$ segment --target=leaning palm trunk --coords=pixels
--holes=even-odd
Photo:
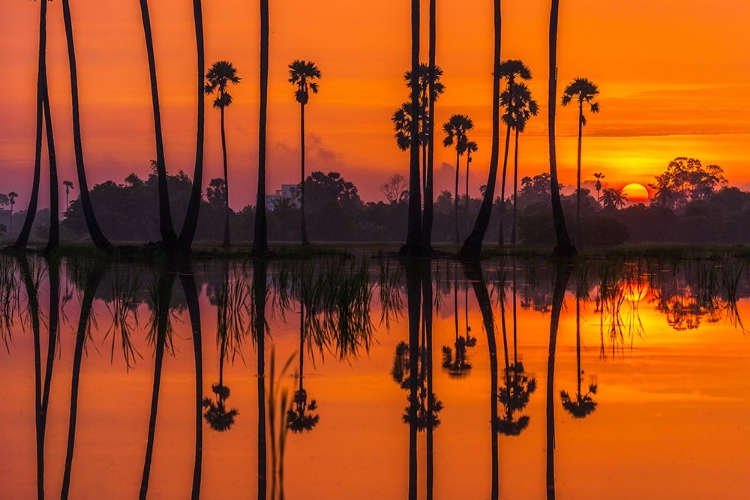
[[[43,108],[45,119],[45,127],[48,151],[50,176],[50,223],[48,237],[48,242],[44,253],[46,253],[55,249],[59,246],[59,201],[58,180],[55,148],[48,89],[45,81],[45,96],[43,102]]]
[[[456,171],[455,182],[454,215],[454,243],[459,243],[458,216],[458,205],[460,196],[458,191],[459,187],[459,170],[460,154],[457,146],[456,155]]]
[[[142,19],[146,44],[150,78],[151,95],[154,119],[156,151],[156,166],[158,182],[159,216],[160,234],[165,245],[170,248],[175,246],[177,242],[177,236],[173,227],[169,200],[162,131],[159,98],[153,41],[147,0],[140,0]]]
[[[570,240],[566,226],[560,198],[556,159],[555,125],[557,74],[556,58],[559,0],[552,0],[551,8],[549,38],[549,82],[548,105],[548,130],[550,173],[552,210],[554,224],[557,241],[557,245],[553,251],[553,255],[557,257],[574,256],[577,252]]]
[[[422,222],[423,242],[425,249],[429,252],[431,248],[431,235],[434,217],[433,198],[434,140],[434,119],[435,115],[434,110],[435,103],[436,53],[436,0],[430,0],[429,9],[429,59],[428,64],[429,68],[428,93],[428,106],[429,112],[427,122],[427,149],[426,176],[424,191],[424,209]]]
[[[301,125],[301,174],[300,193],[301,215],[301,241],[302,245],[309,245],[309,241],[307,235],[305,209],[305,194],[304,196],[305,188],[305,126],[304,128],[305,120],[305,104],[301,102],[301,113],[300,117]]]
[[[35,154],[32,190],[26,215],[23,226],[13,247],[18,249],[22,249],[26,247],[36,213],[40,180],[42,145],[42,136],[43,104],[46,88],[47,79],[46,74],[46,23],[47,1],[40,1],[40,21],[38,67],[36,125]]]
[[[78,181],[83,212],[87,227],[93,243],[100,250],[107,250],[113,247],[102,232],[98,224],[90,197],[86,175],[83,152],[81,134],[79,102],[77,72],[77,67],[73,35],[72,18],[69,4],[71,0],[63,0],[62,5],[66,36],[70,75],[74,148]]]
[[[260,31],[261,35],[260,48],[260,105],[259,114],[258,181],[256,201],[256,209],[254,225],[253,253],[258,254],[268,253],[267,231],[267,221],[265,201],[266,136],[268,93],[269,36],[269,9],[268,0],[260,0]]]
[[[583,111],[583,100],[579,100],[578,138],[577,161],[577,179],[576,202],[576,231],[575,236],[577,245],[581,245],[580,220],[581,190],[581,166],[582,144]]]
[[[411,123],[410,167],[409,172],[409,201],[406,243],[401,251],[410,254],[421,254],[422,245],[421,208],[419,160],[419,126],[417,117],[419,116],[419,85],[418,81],[419,73],[420,29],[420,0],[412,0],[411,5],[411,56],[411,116],[415,117]]]
[[[227,159],[226,134],[225,136],[225,108],[223,105],[220,109],[220,119],[221,137],[223,160],[223,170],[225,194],[225,223],[223,245],[224,249],[230,247],[230,238],[229,215],[230,212],[229,203],[228,172]]]
[[[179,236],[179,246],[184,250],[189,250],[194,238],[197,226],[200,208],[202,189],[203,159],[205,122],[204,80],[205,68],[204,41],[202,11],[202,5],[201,0],[193,0],[194,19],[196,38],[197,66],[197,115],[198,121],[197,126],[196,149],[195,165],[192,186],[184,223]]]
[[[517,226],[517,203],[518,181],[518,157],[519,131],[516,126],[515,131],[514,160],[514,167],[513,190],[513,204],[512,221],[511,244],[516,244]]]
[[[499,130],[500,114],[499,110],[500,90],[500,83],[499,79],[500,69],[501,29],[502,24],[500,0],[494,0],[494,20],[495,36],[493,56],[494,61],[493,72],[492,111],[492,142],[489,173],[487,185],[483,199],[473,230],[464,242],[457,257],[464,260],[479,259],[484,237],[490,221],[498,167],[499,151]]]
[[[498,247],[504,247],[504,226],[505,204],[505,192],[507,172],[507,167],[509,151],[510,135],[510,125],[508,125],[506,129],[506,135],[504,157],[501,184],[500,209],[499,235],[498,240]]]

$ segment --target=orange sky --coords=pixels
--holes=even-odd
[[[750,138],[750,52],[746,38],[750,5],[742,0],[632,1],[625,4],[562,0],[559,39],[559,91],[575,77],[587,77],[599,85],[601,113],[590,118],[584,133],[583,179],[593,179],[593,172],[605,172],[605,183],[618,188],[630,182],[649,183],[676,156],[689,156],[722,166],[731,184],[750,188],[745,159]],[[319,94],[312,97],[307,110],[308,170],[337,170],[357,185],[364,199],[380,198],[377,188],[392,172],[407,173],[408,155],[395,148],[389,116],[408,95],[401,76],[410,64],[409,3],[404,1],[354,2],[284,0],[271,3],[271,41],[268,191],[299,179],[299,109],[287,79],[287,65],[294,59],[313,60],[322,71]],[[80,0],[72,3],[78,58],[84,141],[90,184],[112,179],[120,182],[130,171],[146,176],[154,153],[146,57],[138,2],[99,2]],[[479,145],[472,168],[472,193],[486,182],[490,145],[492,42],[492,2],[438,2],[438,63],[444,70],[445,95],[439,100],[436,114],[439,125],[455,113],[469,114],[476,124],[472,137]],[[227,111],[230,181],[234,186],[231,203],[237,209],[253,200],[257,167],[258,45],[258,2],[204,1],[207,64],[223,58],[232,61],[244,81],[231,91],[235,101]],[[3,176],[0,192],[19,192],[18,209],[27,203],[33,163],[38,2],[6,1],[0,8],[0,84],[7,94],[0,104],[0,160]],[[194,152],[194,45],[191,1],[162,0],[150,2],[164,120],[168,170],[192,172]],[[546,106],[548,2],[503,1],[503,58],[523,59],[535,74],[530,86],[541,106],[540,116],[531,120],[521,141],[521,175],[534,175],[548,168],[546,140]],[[67,62],[60,1],[49,3],[49,74],[61,179],[75,180],[71,134]],[[575,109],[558,108],[558,160],[564,185],[575,183]],[[206,181],[220,175],[219,114],[207,103]],[[438,189],[450,189],[455,154],[439,146],[436,155]]]

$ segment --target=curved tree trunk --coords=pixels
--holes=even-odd
[[[499,157],[499,128],[500,116],[499,112],[500,84],[499,76],[500,71],[501,33],[502,20],[500,0],[494,0],[494,22],[495,34],[493,56],[494,63],[493,68],[492,113],[492,144],[488,180],[483,200],[472,231],[465,241],[457,257],[463,260],[475,260],[479,258],[485,234],[489,225],[494,197]]]
[[[466,175],[465,184],[466,206],[465,221],[467,234],[469,229],[469,214],[470,208],[469,185],[469,174],[471,158],[471,153],[467,150]]]
[[[553,256],[558,257],[576,256],[577,252],[570,240],[567,230],[560,198],[556,159],[555,126],[557,74],[556,58],[559,0],[552,0],[551,7],[549,35],[549,67],[548,100],[548,132],[552,211],[555,230],[557,241],[557,245],[553,251]]]
[[[202,193],[203,158],[204,145],[205,117],[204,85],[205,59],[202,7],[201,0],[193,0],[194,21],[196,38],[197,68],[197,120],[196,155],[193,179],[190,196],[184,222],[178,240],[179,247],[186,251],[190,249],[195,235],[199,216]]]
[[[47,85],[45,84],[45,93],[43,105],[49,162],[50,180],[49,186],[50,192],[50,220],[48,238],[48,242],[44,252],[47,253],[59,247],[59,194],[56,155],[49,97]]]
[[[504,245],[504,226],[505,204],[505,192],[507,172],[507,167],[509,151],[510,137],[510,128],[509,124],[506,128],[506,135],[504,157],[501,182],[499,229],[498,246],[502,248]]]
[[[169,198],[165,161],[162,129],[154,50],[148,6],[147,0],[140,0],[140,3],[149,68],[151,94],[154,120],[156,151],[156,166],[158,182],[159,216],[160,233],[164,244],[169,248],[175,248],[177,241],[177,236],[173,228]]]
[[[459,170],[460,154],[458,148],[458,142],[456,148],[456,169],[455,182],[454,215],[454,229],[455,227],[454,243],[458,244],[460,240],[459,236],[458,223],[458,204],[460,196],[458,191],[459,187]]]
[[[87,227],[93,243],[100,250],[109,250],[113,247],[101,230],[98,224],[90,197],[87,181],[83,153],[81,131],[77,73],[77,66],[73,36],[72,19],[70,8],[70,0],[63,0],[62,5],[66,36],[71,86],[72,115],[74,148],[78,183],[80,192],[81,203]],[[66,208],[67,206],[67,192],[66,194]]]
[[[417,119],[413,119],[411,125],[410,165],[409,172],[409,201],[407,231],[406,244],[402,247],[401,252],[412,255],[419,255],[422,251],[421,202],[421,187],[419,167],[419,125]],[[411,117],[419,117],[419,84],[418,80],[419,70],[420,35],[420,0],[411,0],[411,80],[410,84],[411,94]]]
[[[225,249],[230,247],[230,239],[229,216],[230,211],[229,204],[228,172],[227,159],[227,153],[225,127],[225,107],[223,104],[220,108],[220,116],[221,122],[220,126],[221,130],[222,152],[223,156],[223,169],[225,193],[225,221],[223,245]],[[225,102],[222,98],[222,104]]]
[[[301,129],[301,174],[300,193],[301,215],[301,242],[304,247],[310,244],[307,236],[305,210],[305,198],[304,194],[305,188],[305,112],[305,105],[301,102],[301,113],[300,117]]]
[[[23,249],[27,245],[37,209],[41,168],[43,103],[47,84],[46,67],[46,23],[47,1],[40,1],[40,21],[38,63],[37,95],[36,128],[34,171],[32,185],[32,190],[24,223],[17,239],[13,247],[17,249]]]
[[[518,181],[518,156],[519,132],[517,127],[515,130],[514,160],[513,194],[512,230],[510,244],[516,244],[517,228],[517,203]]]
[[[253,254],[268,254],[267,227],[267,221],[265,201],[266,175],[266,138],[268,91],[269,37],[269,0],[260,0],[260,97],[259,120],[258,170],[258,180],[256,202],[256,209],[254,225],[253,248]]]

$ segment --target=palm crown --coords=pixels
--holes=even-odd
[[[599,102],[591,102],[599,93],[598,86],[586,78],[577,78],[566,87],[563,93],[562,100],[562,105],[566,106],[575,98],[581,107],[583,102],[587,102],[590,106],[591,113],[599,113]],[[581,121],[582,125],[586,125],[586,119],[581,112]]]
[[[524,83],[518,83],[502,92],[500,99],[501,106],[505,107],[507,111],[502,117],[502,120],[509,126],[516,129],[520,132],[524,131],[527,122],[531,116],[536,116],[538,112],[538,102],[532,97],[528,86]]]
[[[507,78],[509,85],[514,85],[516,77],[524,80],[528,80],[532,78],[531,70],[520,60],[507,60],[500,63],[500,71],[499,78]]]
[[[288,66],[290,75],[289,82],[297,86],[295,93],[296,100],[303,105],[308,103],[310,90],[314,93],[318,93],[318,84],[311,80],[321,79],[321,73],[318,67],[312,61],[308,62],[301,60],[296,60]]]
[[[228,83],[237,84],[242,80],[237,75],[237,71],[230,61],[218,61],[212,65],[206,74],[206,81],[204,89],[206,95],[210,95],[218,89],[219,93],[213,103],[214,108],[223,108],[229,106],[232,102],[232,97],[227,91]]]
[[[444,146],[451,146],[455,142],[458,153],[462,154],[466,151],[468,142],[466,135],[467,132],[473,128],[473,121],[466,115],[455,114],[443,125],[443,129],[446,134],[443,142]]]

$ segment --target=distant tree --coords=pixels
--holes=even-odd
[[[615,210],[619,209],[624,207],[627,200],[627,196],[622,189],[608,188],[604,188],[602,196],[602,203],[604,208]]]
[[[305,185],[304,187],[305,174],[305,107],[309,100],[309,92],[318,93],[318,84],[312,80],[321,79],[321,73],[318,67],[312,62],[307,62],[303,60],[295,60],[289,67],[289,82],[296,86],[295,97],[300,104],[301,144],[301,174],[300,178],[301,186],[300,194],[301,214],[301,240],[302,245],[309,245],[309,242],[306,229],[305,210]]]
[[[75,189],[74,185],[71,181],[67,180],[63,180],[63,185],[65,186],[66,196],[66,210],[69,206],[69,191]]]
[[[329,172],[327,175],[320,171],[315,171],[310,174],[305,182],[305,188],[308,193],[311,212],[319,211],[324,204],[331,202],[336,203],[346,209],[353,209],[362,205],[358,190],[354,184],[345,180],[338,172]],[[326,222],[330,224],[331,220]]]
[[[579,107],[578,120],[578,139],[577,162],[577,177],[576,218],[576,244],[580,236],[580,201],[581,177],[582,128],[586,125],[586,118],[583,112],[583,102],[588,103],[592,113],[599,113],[599,103],[591,101],[599,94],[598,87],[592,82],[585,78],[577,78],[567,86],[563,92],[562,101],[562,105],[566,106],[571,103],[574,99],[578,102]]]
[[[387,201],[392,204],[402,201],[404,192],[407,192],[408,181],[404,176],[398,173],[395,173],[390,176],[386,182],[380,186],[379,191],[385,196]]]
[[[453,243],[459,243],[458,218],[458,204],[459,196],[458,189],[459,185],[460,157],[466,152],[469,141],[467,137],[467,132],[473,128],[473,121],[466,115],[455,114],[443,125],[443,129],[446,134],[443,143],[445,147],[455,145],[456,155],[455,197],[454,205],[455,238]]]
[[[600,193],[602,186],[601,180],[606,176],[602,173],[594,173],[594,177],[596,178],[595,187],[595,188],[597,192],[597,196],[596,198],[597,202],[601,202],[601,198]]]
[[[727,184],[727,180],[724,176],[722,167],[715,165],[710,165],[703,167],[699,159],[679,157],[670,162],[665,172],[656,176],[656,182],[648,185],[655,191],[652,203],[681,211],[688,202],[707,198],[719,187]]]
[[[225,225],[223,247],[230,247],[229,210],[227,154],[225,128],[225,108],[232,104],[232,96],[226,91],[229,84],[237,84],[242,80],[237,75],[237,71],[230,61],[218,61],[213,64],[206,74],[205,91],[206,95],[210,95],[218,90],[218,94],[213,103],[213,107],[220,109],[222,151],[223,157],[223,168],[225,192]]]
[[[10,210],[10,215],[9,228],[8,235],[12,237],[13,229],[13,212],[14,208],[15,200],[19,195],[13,191],[7,194],[9,202]]]
[[[466,219],[467,233],[469,228],[469,207],[470,203],[469,188],[469,175],[470,165],[473,160],[472,154],[478,151],[478,144],[474,141],[468,141],[466,147],[466,175],[465,186],[466,208]]]

